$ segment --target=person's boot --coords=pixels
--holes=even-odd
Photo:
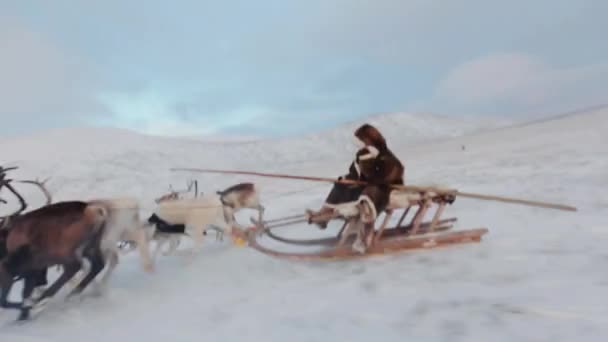
[[[313,223],[319,227],[319,229],[326,229],[329,221],[336,215],[333,209],[328,207],[322,207],[319,211],[315,212],[311,210],[306,210],[306,216],[309,224],[313,224]]]

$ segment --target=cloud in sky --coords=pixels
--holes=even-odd
[[[51,43],[44,35],[30,30],[17,21],[0,17],[0,117],[3,121],[3,126],[11,128],[3,132],[25,132],[32,128],[44,128],[83,123],[83,112],[94,117],[103,113],[104,109],[102,104],[94,100],[92,91],[101,84],[86,63]]]
[[[430,106],[466,114],[505,114],[516,115],[520,117],[528,115],[549,114],[548,112],[604,103],[608,104],[608,98],[605,91],[608,87],[608,62],[589,65],[557,68],[531,55],[513,53],[492,55],[479,58],[456,67],[445,76],[437,85]]]
[[[0,129],[4,133],[27,130],[34,115],[45,113],[46,119],[36,121],[37,127],[87,123],[110,124],[154,133],[183,134],[222,132],[261,134],[293,133],[319,128],[373,113],[414,109],[458,115],[471,113],[487,115],[570,110],[562,107],[604,100],[600,90],[605,88],[608,47],[604,42],[608,26],[602,15],[608,11],[608,3],[602,0],[557,0],[493,2],[474,0],[451,2],[428,0],[349,0],[288,2],[274,0],[178,1],[170,3],[156,0],[129,2],[115,0],[78,2],[63,0],[43,3],[25,0],[3,2],[0,6],[0,41],[3,53],[0,58],[0,83],[0,117],[12,119]]]

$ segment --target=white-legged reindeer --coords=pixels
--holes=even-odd
[[[154,231],[150,238],[158,243],[153,255],[154,260],[165,243],[170,242],[170,249],[163,255],[168,255],[174,252],[177,247],[182,236],[186,235],[194,240],[194,245],[190,250],[191,255],[202,246],[204,236],[207,235],[207,229],[214,229],[218,231],[218,238],[221,239],[226,232],[231,233],[233,228],[226,223],[222,204],[217,196],[201,196],[197,198],[179,199],[161,201],[154,212],[147,220],[148,224],[154,226]]]
[[[244,229],[236,222],[234,215],[237,211],[243,208],[258,209],[260,221],[263,216],[264,207],[260,204],[259,195],[253,183],[240,183],[221,191],[217,191],[215,195],[210,195],[189,199],[162,199],[157,201],[158,207],[148,220],[148,223],[154,225],[155,229],[152,238],[158,242],[153,258],[155,258],[162,247],[166,242],[170,242],[170,249],[163,255],[168,255],[174,252],[177,247],[182,236],[187,235],[194,239],[195,246],[191,249],[192,253],[202,245],[203,237],[210,228],[218,232],[218,239],[222,240],[225,233],[235,236],[241,236]]]
[[[264,207],[261,203],[258,191],[253,183],[239,183],[224,190],[215,192],[220,196],[220,200],[223,205],[223,207],[225,218],[228,224],[236,227],[242,230],[245,230],[235,219],[235,213],[244,208],[256,210],[258,211],[258,217],[257,222],[261,224],[263,221]],[[261,229],[257,231],[261,234]]]
[[[190,180],[192,181],[188,182],[187,187],[185,190],[174,190],[172,186],[170,184],[169,187],[170,192],[160,197],[155,199],[155,203],[158,204],[164,201],[181,199],[182,198],[182,194],[187,193],[189,193],[192,189],[192,187],[194,187],[195,193],[194,198],[198,197],[199,193],[198,192],[198,182],[195,180]]]
[[[113,272],[119,261],[119,243],[122,241],[132,241],[139,253],[142,268],[147,272],[152,272],[154,268],[149,251],[149,247],[144,226],[139,218],[140,207],[137,199],[129,197],[118,197],[114,198],[110,198],[90,200],[89,203],[96,204],[105,207],[108,213],[105,230],[100,241],[100,248],[107,265],[105,272],[100,281],[94,283],[95,290],[99,293],[104,291]],[[70,283],[76,283],[81,276],[74,278]],[[83,268],[83,275],[87,273],[87,268]]]
[[[90,271],[78,285],[70,292],[70,296],[81,293],[95,276],[103,269],[105,262],[99,246],[108,216],[108,210],[102,205],[80,201],[69,201],[46,205],[40,208],[21,214],[27,207],[26,202],[5,179],[3,185],[19,198],[22,207],[10,216],[10,226],[5,235],[5,255],[0,261],[0,307],[21,310],[19,320],[29,319],[31,307],[44,303],[58,292],[81,268],[83,258],[89,259],[91,266]],[[49,268],[58,265],[62,266],[63,272],[59,278],[36,299],[31,298],[36,282],[36,277]],[[21,304],[8,301],[10,290],[17,277],[24,279],[23,300]]]

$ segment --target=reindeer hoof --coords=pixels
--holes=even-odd
[[[34,289],[30,298],[35,301],[39,299],[42,295],[46,289],[46,287],[42,286],[34,288]]]
[[[90,293],[92,297],[98,298],[103,296],[105,293],[105,287],[98,283],[94,283],[93,286],[93,287]]]
[[[35,315],[41,312],[45,309],[47,304],[48,304],[49,298],[47,297],[48,298],[44,298],[36,303],[35,305],[30,308],[28,308],[28,319],[30,314],[34,314]]]
[[[22,308],[20,313],[17,319],[17,322],[22,322],[26,321],[30,319],[30,308],[28,307],[26,308]]]
[[[154,273],[155,268],[153,264],[147,264],[143,266],[145,272],[150,273]]]
[[[81,292],[82,291],[77,288],[76,288],[66,296],[65,301],[69,303],[70,302],[78,302],[82,301],[83,298],[82,297]]]

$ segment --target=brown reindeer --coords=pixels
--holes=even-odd
[[[15,167],[5,168],[0,165],[0,189],[5,188],[9,190],[19,200],[20,208],[8,216],[0,217],[0,260],[4,259],[7,255],[6,240],[11,226],[10,224],[12,219],[23,212],[27,207],[27,205],[22,197],[11,184],[13,180],[6,178],[7,172],[19,168]],[[47,269],[43,270],[30,272],[24,277],[15,277],[15,282],[21,278],[25,278],[38,289],[47,285]],[[52,200],[50,194],[44,186],[45,180],[44,182],[32,181],[19,181],[17,182],[33,184],[39,187],[46,198],[46,205],[50,204]],[[2,199],[0,202],[7,204],[6,200]]]
[[[0,307],[21,310],[19,320],[29,319],[32,306],[43,303],[54,295],[81,269],[83,257],[89,259],[91,264],[90,273],[70,292],[69,296],[81,293],[85,288],[106,265],[99,244],[108,216],[108,208],[101,204],[78,201],[68,201],[47,205],[21,215],[27,207],[25,200],[6,181],[2,184],[17,196],[21,204],[20,209],[10,215],[10,228],[6,234],[6,255],[0,261]],[[61,265],[64,271],[59,278],[35,300],[30,299],[36,285],[35,276],[55,265]],[[16,277],[24,278],[23,300],[21,304],[7,301],[9,294]]]
[[[26,207],[25,201],[21,201],[23,199],[10,184],[11,180],[5,180],[4,175],[0,175],[0,188],[5,187],[19,198],[21,205],[20,209],[11,215],[0,219],[0,260],[7,256],[6,241],[11,226],[10,223],[12,218],[21,213]],[[34,292],[47,285],[47,269],[39,271],[35,271],[28,275],[28,278],[33,282],[36,287]],[[27,181],[17,181],[21,183],[27,183],[35,185],[42,191],[46,199],[46,203],[43,205],[49,205],[52,201],[51,195],[43,184],[47,181],[42,182],[25,180]],[[16,276],[15,280],[19,280],[21,278]],[[7,169],[2,170],[7,172]],[[2,172],[1,168],[0,172]]]

